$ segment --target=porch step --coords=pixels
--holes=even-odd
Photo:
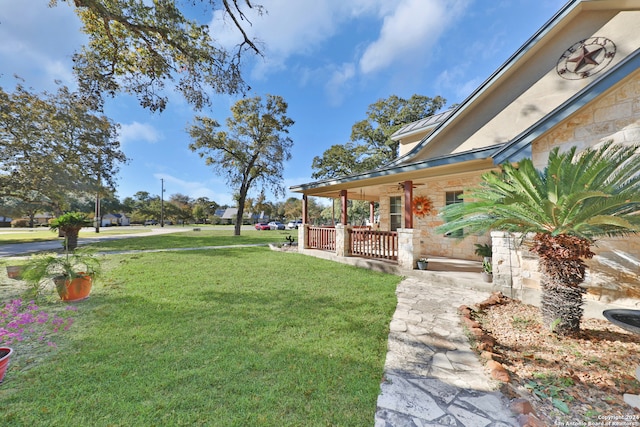
[[[480,272],[450,271],[441,271],[431,270],[415,270],[403,271],[402,275],[413,277],[421,280],[428,281],[434,284],[440,284],[458,288],[465,288],[490,292],[494,290],[492,283],[486,282],[482,279]],[[428,266],[431,267],[431,262]]]
[[[410,275],[417,278],[431,281],[435,283],[441,283],[456,287],[462,287],[491,292],[493,289],[492,284],[484,281],[481,276],[482,264],[480,261],[474,261],[442,257],[434,256],[424,256],[428,261],[428,266],[427,270],[411,270]],[[406,270],[403,274],[407,275]]]
[[[353,257],[338,257],[333,253],[315,250],[304,249],[301,253],[359,267],[401,276],[413,277],[436,284],[440,283],[461,288],[467,288],[490,292],[494,290],[491,283],[484,282],[480,274],[482,267],[481,262],[440,257],[428,256],[428,270],[413,270],[401,269],[396,263],[382,260]]]

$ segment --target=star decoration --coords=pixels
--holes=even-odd
[[[596,60],[597,56],[605,49],[603,47],[599,47],[593,51],[589,51],[585,46],[581,46],[581,52],[577,55],[567,60],[567,62],[571,62],[576,64],[574,72],[578,72],[583,68],[589,65],[597,66],[601,63]]]

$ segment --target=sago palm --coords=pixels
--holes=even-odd
[[[485,173],[478,188],[464,192],[465,203],[449,205],[441,212],[446,222],[438,231],[447,232],[464,229],[466,233],[483,233],[491,230],[523,233],[532,236],[531,250],[538,255],[542,289],[541,310],[544,324],[559,335],[575,334],[579,331],[583,310],[583,296],[586,291],[581,285],[585,278],[585,260],[594,256],[591,248],[598,238],[628,235],[640,231],[640,146],[614,145],[610,142],[579,153],[575,147],[561,154],[557,148],[550,152],[548,163],[544,170],[536,170],[530,158],[515,164],[503,164],[500,171]]]

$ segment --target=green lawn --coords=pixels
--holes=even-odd
[[[193,425],[220,426],[372,426],[385,357],[388,327],[396,302],[394,291],[400,278],[292,253],[275,252],[263,247],[222,249],[109,256],[105,275],[88,300],[75,304],[78,308],[72,328],[57,339],[58,347],[38,363],[25,354],[13,362],[0,389],[0,425],[164,426]],[[167,247],[185,244],[186,235],[165,235]],[[202,233],[193,239],[211,239],[217,247],[227,240]],[[240,240],[244,243],[263,236],[247,235]]]
[[[232,230],[226,229],[212,229],[202,228],[202,231],[195,231],[191,228],[187,228],[184,232],[114,240],[109,240],[90,245],[91,247],[101,251],[135,250],[181,248],[238,245],[253,244],[286,243],[286,237],[290,235],[297,240],[297,230],[285,231],[280,230],[260,231],[243,229],[240,236],[234,236]]]
[[[45,227],[30,229],[0,229],[0,245],[55,240],[60,239],[57,233],[53,232]],[[148,233],[152,230],[148,229],[123,227],[105,227],[100,229],[100,234],[105,235],[131,234],[144,233]],[[84,229],[79,233],[80,240],[84,237],[95,237],[95,231],[89,231]]]

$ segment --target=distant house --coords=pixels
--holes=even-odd
[[[221,216],[223,223],[230,224],[235,220],[237,213],[238,209],[236,208],[226,208]]]
[[[235,221],[238,212],[238,208],[226,208],[220,217],[225,222],[229,224]],[[251,220],[252,223],[263,221],[269,221],[269,216],[265,215],[264,212],[256,213],[249,213],[245,212],[244,217],[245,220]],[[215,214],[218,215],[218,210]]]
[[[102,216],[101,225],[102,227],[117,226],[130,226],[130,220],[123,212],[118,214],[107,214]]]
[[[49,221],[55,217],[50,213],[39,213],[35,215],[34,216],[34,225],[37,226],[47,226],[49,225]]]

